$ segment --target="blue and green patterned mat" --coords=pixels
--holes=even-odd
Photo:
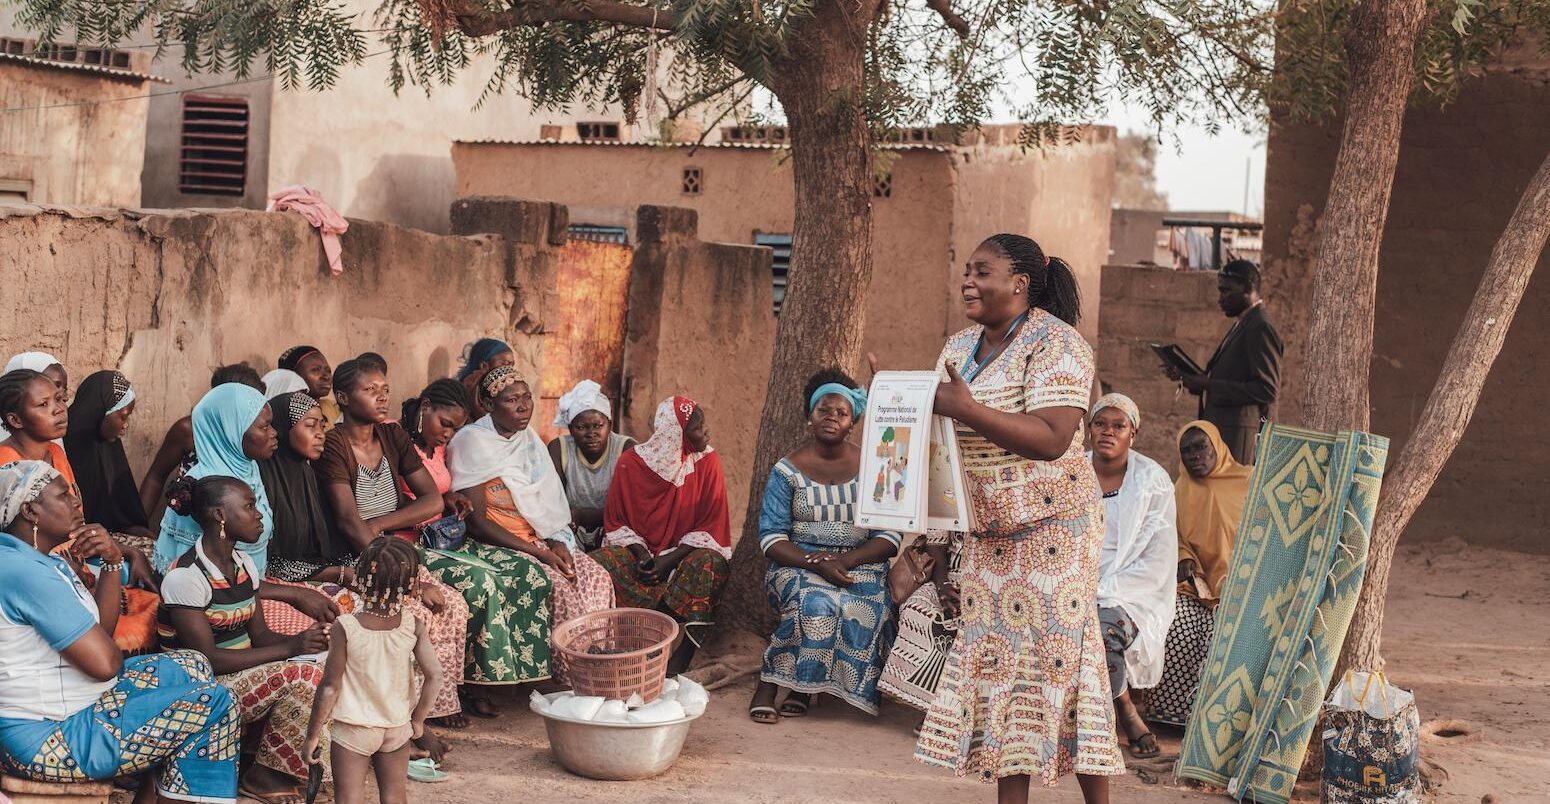
[[[1388,450],[1388,438],[1347,430],[1335,435],[1271,424],[1261,434],[1256,465],[1210,647],[1177,768],[1178,776],[1226,788],[1238,800],[1283,804],[1289,800],[1353,613],[1365,571],[1370,533]]]

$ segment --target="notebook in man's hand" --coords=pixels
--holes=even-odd
[[[1149,346],[1162,361],[1182,374],[1191,375],[1205,374],[1205,370],[1197,364],[1176,344],[1170,344],[1150,343]]]

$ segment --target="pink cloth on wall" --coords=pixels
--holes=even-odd
[[[339,236],[348,230],[348,221],[323,200],[315,190],[302,185],[293,185],[282,189],[270,195],[266,211],[293,211],[299,213],[315,228],[319,230],[323,247],[331,272],[335,275],[342,273],[341,245]]]

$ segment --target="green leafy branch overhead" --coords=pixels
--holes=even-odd
[[[1347,80],[1343,41],[1356,0],[1095,0],[671,0],[658,4],[620,0],[385,0],[373,11],[360,14],[333,0],[18,0],[18,22],[50,40],[114,46],[146,30],[191,73],[275,74],[287,88],[332,86],[342,69],[379,50],[389,58],[385,76],[396,90],[412,85],[428,92],[456,79],[484,55],[486,93],[520,92],[541,108],[618,103],[633,117],[647,88],[648,53],[660,53],[660,100],[669,112],[681,114],[699,102],[728,102],[752,84],[771,85],[797,37],[852,36],[865,48],[865,118],[879,132],[903,125],[972,125],[1004,107],[1032,125],[1030,139],[1100,116],[1118,102],[1145,109],[1158,128],[1181,124],[1256,126],[1265,106],[1305,120],[1336,113]],[[1436,0],[1416,58],[1420,99],[1447,102],[1463,83],[1515,42],[1550,42],[1550,0]],[[816,3],[844,2],[848,30],[816,31],[809,25]]]

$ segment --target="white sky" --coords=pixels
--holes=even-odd
[[[1263,133],[1248,134],[1226,126],[1214,136],[1200,126],[1164,132],[1158,147],[1156,170],[1157,187],[1168,197],[1171,209],[1178,211],[1231,211],[1259,217],[1263,211],[1265,149]],[[1141,110],[1121,109],[1102,122],[1116,126],[1122,133],[1147,131],[1148,118]]]
[[[1201,126],[1165,130],[1159,143],[1155,173],[1157,186],[1167,197],[1172,211],[1228,211],[1258,217],[1263,215],[1265,144],[1263,131],[1250,134],[1226,125],[1214,135]],[[1116,127],[1121,133],[1150,131],[1150,119],[1143,108],[1120,107],[1098,122]],[[753,106],[761,113],[778,119],[784,116],[768,92],[755,92]]]

